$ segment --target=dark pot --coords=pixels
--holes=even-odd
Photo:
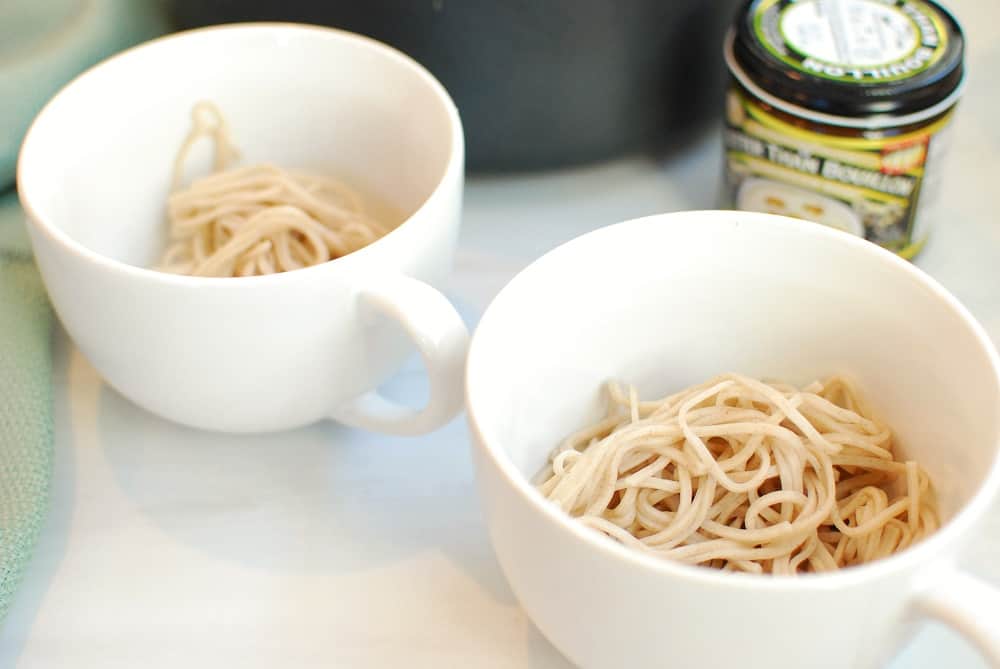
[[[725,71],[721,56],[722,37],[740,0],[507,0],[369,0],[362,2],[291,0],[173,0],[174,19],[180,28],[239,21],[282,20],[330,25],[371,36],[410,54],[438,77],[454,98],[464,121],[471,170],[505,170],[549,167],[608,158],[626,152],[644,150],[661,151],[695,134],[698,126],[719,116]]]

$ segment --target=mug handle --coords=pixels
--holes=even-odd
[[[1000,589],[994,585],[960,570],[949,564],[934,572],[933,584],[917,592],[914,603],[918,614],[945,624],[963,636],[979,650],[990,666],[1000,669]]]
[[[330,414],[330,418],[345,425],[395,435],[417,435],[432,431],[445,424],[458,413],[463,404],[464,370],[470,334],[459,314],[445,296],[425,282],[400,274],[373,279],[358,291],[358,299],[362,306],[400,323],[416,346],[423,360],[429,380],[430,389],[428,403],[421,409],[414,409],[386,398],[377,391],[370,391],[339,407]]]

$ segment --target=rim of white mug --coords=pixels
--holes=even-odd
[[[308,279],[320,272],[328,272],[337,267],[347,268],[360,262],[384,246],[389,238],[444,196],[442,185],[452,179],[456,171],[464,170],[464,136],[459,112],[444,86],[422,65],[401,51],[373,38],[338,28],[291,22],[247,22],[215,25],[181,31],[157,37],[119,52],[88,68],[62,87],[43,107],[32,121],[24,137],[17,161],[16,180],[18,193],[29,224],[68,251],[82,257],[90,262],[135,278],[179,285],[206,285],[244,287],[265,283],[291,282]],[[30,189],[24,188],[23,157],[31,148],[32,138],[39,122],[69,89],[83,85],[92,74],[118,60],[130,58],[139,52],[173,42],[183,42],[189,37],[211,33],[248,32],[253,31],[317,33],[351,42],[380,53],[405,66],[430,88],[443,103],[449,120],[450,144],[446,166],[428,197],[399,224],[382,237],[363,247],[344,256],[322,263],[285,272],[247,277],[205,277],[174,274],[128,263],[97,252],[74,239],[59,227],[40,215],[32,201]]]
[[[794,577],[783,577],[716,570],[657,557],[623,545],[580,523],[547,500],[515,465],[498,439],[488,436],[481,427],[474,398],[480,343],[482,329],[492,327],[491,311],[500,297],[531,281],[530,275],[537,266],[564,254],[573,253],[575,248],[597,237],[618,234],[653,223],[682,225],[681,219],[737,217],[751,225],[784,226],[789,232],[820,237],[870,256],[904,274],[941,300],[961,318],[987,356],[1000,386],[1000,356],[983,327],[959,300],[931,277],[911,263],[867,240],[817,224],[804,224],[799,220],[777,215],[737,211],[696,210],[658,214],[612,224],[576,237],[548,251],[519,272],[497,295],[484,312],[472,338],[467,359],[465,392],[468,422],[476,440],[498,468],[506,480],[535,511],[585,544],[588,548],[655,574],[687,579],[704,585],[775,591],[804,590],[827,591],[877,580],[887,573],[932,562],[931,558],[977,522],[1000,489],[1000,433],[994,436],[994,458],[988,473],[970,499],[935,532],[899,553],[868,563],[831,572],[799,574]]]

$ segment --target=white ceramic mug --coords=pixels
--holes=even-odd
[[[28,132],[18,162],[18,185],[40,271],[57,313],[76,344],[111,385],[139,405],[170,419],[197,427],[228,431],[267,431],[295,427],[327,417],[352,425],[399,434],[426,432],[444,423],[460,409],[467,331],[451,304],[433,287],[449,274],[458,232],[465,151],[459,115],[445,90],[427,71],[405,55],[368,38],[336,30],[288,24],[245,24],[209,28],[165,37],[117,55],[80,76],[49,101]],[[225,115],[246,163],[265,161],[289,167],[313,168],[345,176],[408,215],[400,226],[368,247],[329,263],[277,275],[232,279],[175,276],[147,269],[157,260],[166,242],[165,203],[175,154],[189,129],[191,106],[202,99],[214,100]],[[421,411],[394,404],[372,390],[398,368],[413,345],[422,353],[430,379],[430,398]]]
[[[656,216],[604,228],[563,245],[529,266],[504,288],[483,316],[472,341],[467,367],[467,411],[473,435],[477,475],[491,536],[502,569],[527,613],[554,645],[580,666],[778,669],[874,667],[884,664],[921,617],[939,618],[972,640],[1000,668],[1000,597],[998,591],[953,566],[963,544],[996,499],[1000,482],[1000,365],[995,349],[980,326],[954,298],[917,268],[868,242],[840,232],[786,218],[746,212],[693,212]],[[602,383],[613,378],[636,384],[642,397],[655,398],[728,370],[802,384],[840,371],[851,375],[895,432],[900,451],[924,464],[938,493],[943,526],[926,540],[890,558],[828,574],[779,577],[730,573],[671,562],[629,549],[580,524],[546,501],[531,484],[561,438],[603,415]]]

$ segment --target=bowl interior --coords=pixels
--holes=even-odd
[[[469,413],[496,458],[509,461],[524,479],[533,481],[559,440],[601,416],[604,408],[602,384],[612,378],[636,385],[642,398],[655,398],[728,371],[801,384],[839,372],[854,377],[878,414],[894,428],[900,453],[925,465],[937,489],[944,519],[953,515],[985,482],[996,459],[1000,397],[995,359],[988,341],[955,300],[915,268],[868,243],[839,232],[785,218],[741,212],[688,212],[644,219],[606,228],[572,241],[535,262],[502,291],[481,320],[470,351],[468,379]]]
[[[454,110],[442,88],[415,62],[367,38],[327,29],[279,24],[253,24],[200,30],[160,39],[111,58],[68,85],[40,114],[25,141],[19,165],[20,194],[39,219],[92,251],[134,265],[147,266],[158,257],[165,239],[164,207],[176,153],[189,130],[191,108],[198,100],[214,100],[230,123],[233,140],[242,151],[242,165],[268,161],[285,167],[311,168],[342,178],[398,214],[396,223],[413,213],[430,196],[446,171],[456,135]],[[208,173],[211,144],[203,140],[192,153],[186,175]]]

